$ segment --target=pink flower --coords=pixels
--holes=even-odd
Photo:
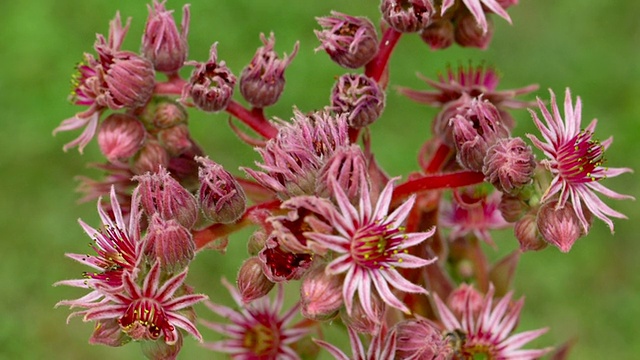
[[[533,135],[528,134],[529,139],[549,158],[540,162],[547,167],[555,177],[541,199],[542,203],[555,195],[560,194],[556,208],[563,208],[569,200],[585,231],[588,232],[589,223],[583,209],[583,204],[591,213],[605,222],[613,234],[614,226],[612,220],[608,217],[626,218],[626,216],[614,210],[607,205],[597,196],[597,192],[614,199],[633,199],[632,196],[619,194],[601,185],[599,181],[605,178],[614,177],[627,172],[633,172],[628,168],[615,168],[603,167],[604,157],[604,151],[612,144],[613,138],[600,142],[591,138],[597,123],[595,118],[585,129],[581,131],[581,101],[579,96],[574,109],[571,98],[570,89],[566,88],[564,107],[564,121],[560,114],[554,93],[550,89],[551,97],[551,103],[553,114],[549,112],[542,100],[538,98],[538,105],[546,124],[542,123],[535,112],[530,111],[536,125],[542,134],[544,142]]]
[[[178,341],[180,335],[177,328],[181,328],[202,342],[202,337],[191,320],[179,312],[207,298],[205,295],[195,294],[190,294],[175,296],[176,291],[180,289],[187,275],[188,269],[169,279],[160,287],[161,270],[157,261],[144,279],[142,287],[136,284],[132,275],[127,273],[123,278],[123,291],[119,293],[111,293],[105,292],[105,297],[110,301],[84,305],[89,309],[75,313],[84,315],[84,321],[112,319],[117,319],[121,329],[134,340],[155,340],[164,334],[164,342],[170,345]]]
[[[485,33],[488,31],[488,25],[483,5],[492,12],[495,13],[506,20],[511,24],[512,22],[508,14],[498,0],[461,0],[464,4],[474,16],[477,22]],[[443,15],[448,9],[454,5],[455,0],[444,0],[441,7],[441,15]]]
[[[434,300],[440,317],[447,332],[452,337],[458,337],[451,343],[456,343],[456,358],[464,359],[485,357],[492,359],[517,359],[522,360],[537,359],[549,352],[552,348],[538,349],[521,349],[522,346],[538,337],[546,332],[547,328],[523,332],[515,335],[511,335],[518,323],[520,312],[524,303],[524,299],[518,300],[515,304],[511,304],[512,292],[510,292],[497,303],[494,308],[493,303],[494,288],[491,284],[489,290],[485,296],[479,310],[475,309],[474,303],[471,298],[473,292],[467,292],[466,304],[458,318],[438,296],[434,294]]]
[[[111,289],[116,292],[123,287],[123,277],[125,273],[135,276],[137,272],[137,268],[142,258],[142,244],[140,240],[140,234],[138,206],[133,206],[128,223],[124,219],[116,194],[115,187],[111,187],[111,197],[110,195],[112,216],[108,215],[100,197],[98,201],[98,212],[103,224],[103,229],[97,230],[78,219],[81,226],[88,235],[93,238],[94,243],[91,247],[95,250],[96,255],[66,253],[66,256],[92,268],[95,271],[82,273],[86,279],[66,280],[58,282],[54,285],[65,285],[89,289],[94,289],[84,297],[74,300],[64,300],[55,305],[84,306],[89,302],[103,298],[105,289]],[[136,198],[133,203],[137,203]]]
[[[311,241],[336,253],[335,258],[326,267],[326,273],[334,275],[346,273],[343,288],[343,298],[347,312],[350,316],[354,297],[357,291],[362,307],[371,319],[376,319],[372,306],[373,286],[384,302],[407,313],[411,310],[393,294],[391,287],[410,293],[426,293],[425,289],[406,280],[395,268],[418,268],[433,263],[436,259],[427,260],[409,254],[405,249],[423,242],[435,232],[435,228],[427,232],[404,234],[401,226],[414,204],[415,196],[411,198],[389,214],[394,181],[392,179],[383,189],[374,208],[372,208],[369,186],[362,186],[359,208],[354,207],[340,186],[335,181],[332,187],[338,206],[322,207],[327,214],[322,214],[339,233],[334,235],[320,232],[308,232],[304,235]]]
[[[263,297],[252,302],[248,306],[244,303],[240,294],[230,283],[223,279],[222,283],[227,288],[240,309],[237,311],[228,307],[210,302],[206,302],[207,307],[217,314],[230,320],[232,324],[222,324],[214,322],[202,321],[205,326],[229,337],[230,339],[207,343],[203,344],[206,348],[216,351],[230,354],[232,359],[301,359],[289,345],[308,335],[310,329],[304,326],[292,327],[288,326],[299,309],[299,304],[295,305],[283,315],[279,315],[282,308],[284,297],[283,286],[279,285],[275,300],[271,303],[268,297]]]
[[[396,329],[394,328],[387,332],[380,329],[372,339],[366,352],[363,344],[357,332],[348,326],[348,332],[352,350],[353,360],[391,360],[395,359],[397,340]],[[334,358],[338,360],[349,360],[350,358],[342,351],[333,345],[321,340],[314,339],[314,342],[329,351]]]

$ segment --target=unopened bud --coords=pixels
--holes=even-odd
[[[140,116],[147,126],[160,129],[172,127],[179,124],[186,124],[188,119],[188,114],[184,106],[170,98],[164,97],[154,97],[145,109],[142,115]]]
[[[514,229],[514,233],[520,245],[520,250],[524,252],[527,251],[537,251],[546,248],[547,244],[539,234],[536,222],[536,216],[532,214],[527,214],[515,223]]]
[[[452,291],[447,300],[448,307],[457,317],[461,318],[462,314],[479,314],[483,304],[483,300],[484,296],[471,286],[463,282],[459,287]]]
[[[145,242],[145,252],[150,259],[157,259],[162,269],[172,273],[180,271],[186,267],[194,257],[195,253],[195,245],[190,232],[177,221],[173,219],[165,220],[156,213],[152,217],[148,230]]]
[[[157,173],[148,173],[134,177],[134,180],[139,182],[138,189],[140,196],[142,207],[148,216],[158,213],[165,220],[175,219],[185,228],[190,229],[195,225],[198,215],[198,206],[195,197],[174,179],[165,168],[161,168]]]
[[[453,351],[447,339],[442,336],[442,332],[438,329],[429,321],[422,319],[413,319],[400,322],[396,325],[397,339],[396,356],[400,359],[439,360],[450,359]]]
[[[499,206],[499,210],[503,217],[506,221],[512,223],[517,221],[531,208],[525,202],[518,197],[506,194],[503,193]]]
[[[324,49],[334,62],[346,68],[355,69],[363,66],[374,58],[378,49],[378,41],[376,32],[374,26],[368,19],[361,17],[354,17],[338,12],[332,11],[331,16],[315,18],[319,25],[323,27],[322,31],[314,31],[321,44],[316,50]]]
[[[453,136],[457,152],[457,159],[460,165],[470,170],[477,171],[482,171],[484,163],[484,158],[489,148],[500,139],[509,135],[509,130],[502,123],[500,114],[496,107],[486,100],[477,99],[473,99],[470,107],[464,115],[458,115],[451,120],[453,128]]]
[[[359,295],[356,295],[353,300],[353,304],[350,315],[344,308],[340,313],[341,318],[344,324],[360,333],[374,334],[378,330],[384,314],[386,305],[379,297],[378,295],[372,293],[370,297],[374,318],[370,318],[366,313],[359,299]]]
[[[247,250],[250,255],[253,256],[257,255],[264,247],[268,236],[264,230],[261,228],[252,233],[247,243]]]
[[[236,82],[236,78],[227,66],[224,61],[217,62],[217,43],[214,43],[211,48],[209,60],[205,63],[190,62],[186,63],[196,67],[192,73],[188,84],[183,89],[182,98],[183,102],[190,95],[195,105],[200,109],[207,112],[217,112],[225,109],[231,100]]]
[[[195,158],[201,165],[198,173],[201,185],[198,198],[200,206],[205,216],[210,220],[217,223],[230,223],[234,222],[242,216],[246,208],[246,197],[242,188],[230,173],[225,170],[222,166],[207,158],[201,157]]]
[[[98,134],[98,144],[104,156],[111,162],[127,159],[133,156],[142,146],[146,136],[146,132],[143,124],[135,117],[120,113],[113,113],[104,120],[101,125]]]
[[[118,347],[127,343],[131,340],[123,331],[116,319],[102,319],[96,321],[94,331],[89,340],[89,344],[99,344],[114,347]]]
[[[342,290],[343,287],[342,280],[339,276],[326,274],[324,266],[318,266],[307,273],[303,279],[300,290],[301,308],[302,315],[309,319],[321,321],[330,319],[336,316],[343,303]]]
[[[487,29],[486,33],[480,25],[479,25],[474,15],[470,13],[467,13],[458,18],[455,31],[455,40],[460,46],[467,47],[473,47],[485,50],[491,41],[494,30],[493,21],[488,17],[486,18],[487,24]]]
[[[331,187],[332,182],[336,182],[354,205],[360,199],[361,189],[367,185],[367,166],[365,156],[361,149],[358,145],[350,145],[352,146],[338,148],[327,161],[323,168],[321,169],[316,191],[319,195],[328,196],[332,194]]]
[[[169,155],[162,145],[156,139],[147,139],[143,146],[134,159],[132,167],[132,171],[136,174],[143,174],[149,172],[156,172],[161,167],[167,167],[169,163]]]
[[[384,108],[385,102],[384,92],[374,80],[362,74],[345,74],[340,77],[334,86],[331,93],[331,100],[332,110],[338,113],[343,113],[347,114],[349,125],[354,128],[362,128],[367,126],[379,118]]]
[[[449,101],[445,103],[440,111],[436,116],[432,122],[432,133],[442,142],[448,146],[453,147],[455,146],[455,142],[453,138],[453,128],[451,125],[451,119],[455,118],[458,115],[463,115],[471,105],[471,103],[474,98],[470,97],[467,93],[462,93],[460,97],[455,100]]]
[[[427,27],[420,32],[421,39],[429,46],[431,50],[439,50],[448,48],[454,41],[454,26],[449,19],[440,19],[433,22]]]
[[[543,204],[540,208],[537,219],[537,227],[544,240],[557,247],[563,253],[569,252],[576,240],[586,234],[573,208],[568,201],[564,207],[557,208],[558,201],[550,201]],[[589,214],[587,220],[590,226],[591,217]]]
[[[144,106],[149,100],[153,93],[155,85],[155,74],[152,63],[148,60],[134,53],[126,51],[118,51],[113,54],[112,63],[106,73],[104,80],[108,86],[109,95],[114,103],[122,107],[133,109]]]
[[[163,129],[157,133],[157,137],[161,144],[173,158],[180,155],[192,147],[192,141],[190,135],[188,126],[184,124],[179,124],[172,127]]]
[[[435,11],[431,0],[382,0],[381,5],[381,10],[383,18],[392,28],[399,32],[407,33],[420,31],[428,26]]]
[[[248,66],[243,69],[240,79],[239,87],[242,95],[253,107],[261,108],[275,104],[284,90],[285,83],[284,72],[286,68],[291,62],[296,55],[299,47],[299,43],[295,43],[292,53],[288,56],[285,54],[283,59],[279,59],[278,56],[274,50],[275,38],[272,32],[268,40],[262,32],[260,38],[264,45],[259,48]]]
[[[257,257],[253,256],[244,261],[238,273],[237,280],[237,286],[244,303],[248,303],[254,300],[262,297],[268,294],[274,286],[275,284],[268,279],[264,274],[261,261]]]
[[[183,6],[183,14],[181,27],[181,31],[178,31],[177,26],[172,16],[173,10],[167,11],[164,5],[164,0],[161,4],[156,0],[154,0],[153,7],[148,5],[149,14],[142,40],[141,53],[152,62],[156,70],[167,73],[175,73],[182,67],[186,59],[188,50],[187,38],[189,23],[189,5]]]
[[[493,145],[488,150],[484,159],[484,165],[482,169],[486,181],[490,182],[500,191],[511,194],[516,193],[524,186],[530,183],[536,166],[535,158],[531,149],[520,137],[515,138],[506,138],[500,139]]]
[[[183,345],[183,337],[182,332],[178,331],[177,340],[174,344],[168,345],[162,336],[161,338],[154,341],[150,340],[140,341],[142,353],[146,356],[147,359],[152,359],[173,360],[177,359],[177,357]]]

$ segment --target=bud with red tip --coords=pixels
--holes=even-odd
[[[558,201],[550,201],[543,204],[538,212],[537,223],[538,230],[544,239],[549,243],[557,247],[563,253],[569,252],[576,240],[586,234],[588,230],[584,230],[572,206],[566,206],[558,208]],[[589,226],[591,219],[589,215],[587,219]],[[585,214],[590,214],[590,212],[585,212]]]
[[[471,101],[470,107],[464,115],[458,115],[451,120],[453,128],[453,136],[457,152],[457,160],[465,168],[476,171],[482,171],[484,163],[484,158],[490,146],[494,144],[501,138],[509,136],[509,131],[502,123],[501,117],[497,108],[488,101],[475,98]]]
[[[500,139],[488,149],[482,169],[485,176],[485,180],[493,184],[500,191],[511,194],[516,193],[524,186],[530,183],[536,166],[535,158],[531,149],[520,137],[515,138],[506,138]]]
[[[188,119],[188,114],[184,106],[170,98],[164,97],[154,97],[151,101],[145,108],[144,112],[140,116],[140,117],[148,127],[161,129],[168,128],[181,124],[186,124]]]
[[[172,16],[173,11],[167,11],[164,5],[165,1],[160,3],[156,0],[154,0],[153,7],[148,5],[149,14],[142,40],[141,53],[152,62],[155,69],[162,72],[169,73],[176,73],[183,65],[187,56],[188,48],[187,37],[189,25],[189,5],[183,6],[183,14],[181,27],[181,31],[178,31],[177,26]]]
[[[334,11],[332,11],[331,16],[325,17],[317,17],[316,19],[319,25],[323,27],[322,31],[314,30],[316,35],[321,44],[316,50],[324,49],[334,62],[346,68],[355,69],[363,66],[374,58],[378,49],[378,41],[377,34],[373,25],[368,19],[361,17],[355,17]]]
[[[454,41],[454,24],[448,19],[438,19],[420,32],[421,39],[429,46],[431,50],[439,50],[448,48]]]
[[[234,222],[242,216],[246,208],[246,196],[242,188],[230,173],[225,170],[222,166],[207,158],[203,157],[196,157],[196,159],[201,165],[198,173],[201,185],[198,198],[200,206],[205,216],[210,220],[217,223],[230,223]]]
[[[384,108],[385,102],[384,92],[374,80],[362,74],[345,74],[340,77],[332,89],[331,98],[332,110],[339,114],[343,113],[347,115],[349,125],[354,128],[360,128],[365,127],[372,123],[379,118]]]
[[[159,168],[168,166],[170,160],[169,155],[165,149],[157,140],[148,138],[145,142],[143,146],[135,157],[132,166],[132,171],[136,174],[143,174],[148,172],[152,173],[158,171]]]
[[[127,159],[133,156],[142,146],[146,136],[146,132],[143,124],[135,117],[120,113],[113,113],[104,120],[101,125],[98,134],[98,143],[102,152],[109,161],[114,162],[114,161]]]
[[[223,61],[218,62],[217,57],[217,43],[214,43],[210,50],[210,59],[205,63],[191,62],[185,63],[196,67],[192,73],[188,84],[183,88],[182,97],[182,102],[190,95],[195,105],[200,109],[207,112],[214,112],[224,110],[231,100],[236,82],[236,78]]]
[[[548,244],[544,240],[540,235],[536,222],[536,216],[533,214],[527,214],[515,223],[514,229],[514,233],[520,245],[520,251],[537,251],[546,248]]]
[[[185,268],[194,257],[195,253],[195,246],[191,232],[174,219],[165,220],[156,212],[152,217],[149,225],[145,242],[145,252],[150,259],[157,259],[162,269],[169,272],[178,272]]]
[[[133,109],[144,106],[152,96],[155,85],[155,73],[152,65],[150,61],[131,52],[125,51],[118,51],[113,54],[112,63],[110,67],[107,71],[104,79],[108,87],[109,94],[113,102],[121,107]]]
[[[284,59],[280,59],[274,50],[275,40],[274,34],[272,32],[268,40],[262,32],[260,36],[264,46],[259,48],[248,66],[243,69],[240,79],[239,87],[242,95],[253,107],[261,108],[275,104],[284,90],[285,83],[284,72],[286,68],[291,62],[296,55],[299,47],[299,41],[295,44],[292,52],[288,57],[285,53]]]
[[[139,183],[137,190],[140,195],[141,203],[142,207],[148,216],[152,216],[157,213],[165,220],[175,219],[179,223],[186,228],[190,229],[195,225],[198,215],[198,206],[195,197],[174,179],[163,166],[155,173],[148,173],[134,177]]]
[[[429,25],[434,14],[435,10],[430,0],[382,0],[381,7],[383,18],[392,28],[399,32],[407,33],[420,31]]]
[[[307,273],[303,279],[300,290],[301,308],[302,315],[310,319],[322,321],[327,320],[336,316],[343,303],[342,295],[343,281],[339,276],[326,274],[324,266],[318,266]]]
[[[487,18],[487,28],[486,33],[478,23],[475,17],[471,13],[467,13],[458,18],[455,31],[455,40],[460,46],[467,47],[473,47],[486,50],[492,39],[494,28],[491,18]]]
[[[237,280],[237,286],[244,303],[248,303],[254,300],[262,297],[268,294],[274,286],[275,284],[267,278],[262,270],[262,262],[255,256],[244,261],[238,273]]]

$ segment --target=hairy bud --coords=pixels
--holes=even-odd
[[[178,272],[185,268],[195,256],[195,245],[190,232],[175,219],[165,220],[156,212],[152,217],[149,226],[145,242],[145,252],[150,259],[158,259],[161,268],[169,272]]]
[[[214,43],[211,48],[209,60],[205,63],[192,62],[188,62],[187,65],[192,65],[196,67],[192,73],[188,84],[183,89],[182,102],[190,95],[195,105],[200,109],[207,112],[217,112],[225,109],[231,100],[236,82],[236,78],[227,66],[224,61],[217,62],[217,43]]]
[[[330,319],[336,316],[340,308],[343,304],[342,293],[343,284],[341,278],[335,275],[326,274],[324,266],[318,266],[307,273],[303,279],[300,290],[301,308],[302,315],[310,319],[322,321]]]
[[[245,260],[238,273],[237,280],[237,286],[244,303],[248,303],[254,300],[262,297],[268,294],[274,286],[275,284],[268,279],[264,274],[262,270],[262,262],[255,256]]]
[[[568,204],[558,209],[558,201],[550,201],[543,204],[539,210],[537,220],[537,228],[544,240],[560,249],[563,253],[569,252],[576,240],[586,234],[572,206]],[[585,211],[585,215],[591,213]],[[586,220],[590,223],[590,217]]]
[[[158,141],[154,139],[147,139],[141,149],[135,156],[132,167],[132,171],[136,174],[143,174],[149,172],[156,172],[161,167],[167,167],[170,161],[168,153]]]
[[[434,360],[441,360],[450,359],[453,351],[449,345],[449,341],[443,336],[440,330],[435,327],[432,323],[424,319],[412,319],[400,322],[396,325],[397,333],[397,343],[396,356],[401,359]]]
[[[324,49],[333,61],[346,68],[355,69],[363,66],[375,57],[378,49],[378,41],[376,32],[374,26],[368,19],[361,17],[354,17],[338,12],[332,11],[331,16],[315,18],[319,25],[323,27],[322,31],[314,30],[316,35],[321,44],[316,50]]]
[[[98,134],[98,143],[102,152],[109,161],[114,162],[114,161],[127,159],[133,156],[142,146],[146,136],[146,132],[143,124],[135,117],[120,113],[113,113],[104,120],[101,125]]]
[[[535,158],[531,149],[520,137],[515,138],[506,138],[500,139],[488,149],[482,169],[486,181],[490,182],[500,191],[511,194],[516,193],[524,186],[530,183],[536,166]]]
[[[354,128],[360,128],[365,127],[372,123],[379,118],[384,108],[385,102],[384,90],[383,92],[378,84],[370,78],[361,74],[345,74],[340,77],[334,86],[331,93],[331,98],[332,110],[338,113],[343,113],[347,115],[349,125]]]
[[[182,18],[181,31],[178,31],[177,26],[172,16],[173,11],[167,11],[164,5],[164,0],[161,4],[156,0],[154,0],[153,7],[148,5],[149,14],[142,40],[141,52],[147,59],[151,60],[155,69],[162,72],[169,73],[175,73],[182,67],[186,59],[188,50],[187,36],[188,32],[190,14],[188,5],[183,6],[183,14]]]
[[[527,214],[515,223],[514,229],[514,233],[520,245],[520,250],[524,252],[527,251],[537,251],[546,248],[547,244],[540,235],[538,229],[536,222],[536,216],[532,214]]]
[[[246,197],[242,188],[230,173],[225,170],[222,166],[207,158],[201,157],[195,158],[201,165],[198,173],[201,185],[198,198],[200,206],[205,216],[210,220],[217,223],[230,223],[234,222],[243,215],[246,207]]]
[[[485,32],[471,13],[466,13],[457,19],[457,25],[455,31],[455,40],[460,46],[467,47],[473,47],[486,50],[492,39],[494,28],[491,18],[487,18],[487,31]]]
[[[157,137],[160,143],[172,157],[176,157],[184,153],[192,146],[192,142],[189,131],[188,126],[184,124],[179,124],[169,128],[162,129],[157,133]]]
[[[450,20],[446,19],[438,19],[420,32],[421,39],[429,46],[431,50],[439,50],[448,48],[454,41],[454,26]]]
[[[430,0],[382,0],[381,5],[381,10],[383,18],[391,27],[399,32],[407,33],[420,31],[428,26],[435,11],[435,10]]]

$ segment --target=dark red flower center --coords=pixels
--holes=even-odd
[[[596,181],[602,178],[600,167],[604,161],[604,148],[600,142],[592,139],[592,133],[587,131],[582,131],[573,139],[560,147],[557,152],[556,159],[558,163],[558,170],[561,177],[567,181],[573,183],[582,183]]]

